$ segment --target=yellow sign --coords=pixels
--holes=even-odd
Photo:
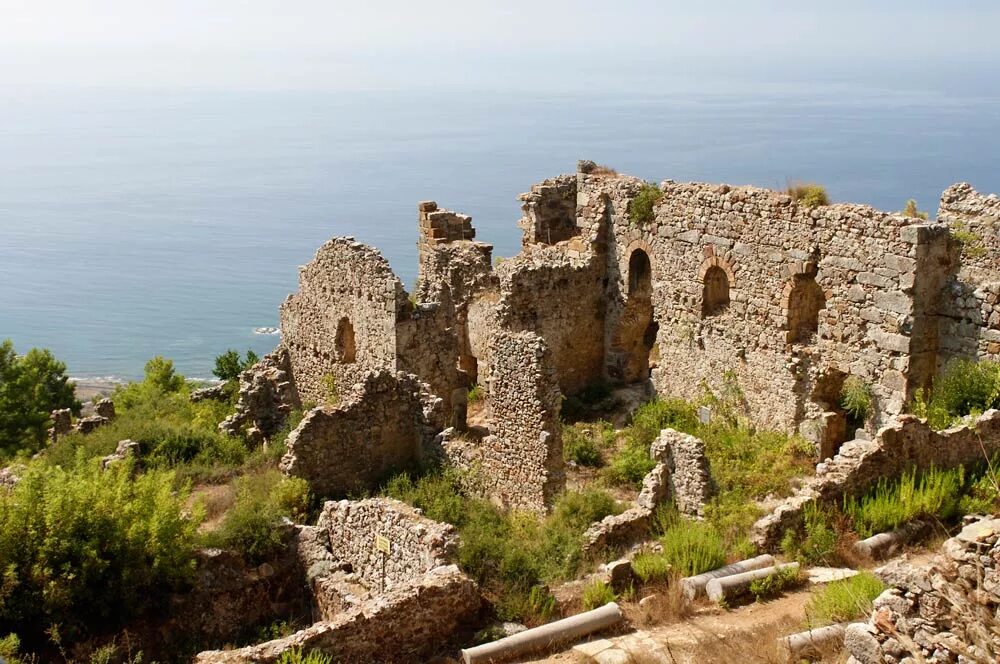
[[[375,545],[377,550],[383,553],[388,555],[390,552],[390,540],[382,535],[375,535]]]

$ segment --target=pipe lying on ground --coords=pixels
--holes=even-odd
[[[462,650],[463,661],[467,664],[475,664],[489,662],[500,662],[530,653],[547,649],[556,644],[574,640],[618,624],[624,620],[624,616],[619,606],[612,602],[601,607],[509,636],[493,642]]]
[[[805,658],[822,656],[824,654],[838,650],[843,647],[845,631],[844,625],[837,624],[810,630],[782,637],[778,639],[779,646],[787,650],[789,662],[798,662]]]
[[[773,556],[766,554],[731,564],[694,576],[683,578],[680,582],[684,596],[689,600],[693,600],[700,596],[704,596],[706,585],[713,579],[734,575],[773,566],[775,562]]]
[[[909,542],[921,536],[926,531],[928,524],[922,521],[912,521],[893,531],[880,533],[866,539],[856,542],[853,547],[855,553],[875,559],[879,559],[887,557]]]
[[[727,600],[745,594],[749,589],[752,582],[786,570],[799,570],[799,563],[787,563],[729,576],[712,579],[706,586],[706,592],[710,600],[714,601]]]

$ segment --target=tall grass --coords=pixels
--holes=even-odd
[[[965,470],[961,467],[950,470],[931,469],[919,477],[915,470],[905,473],[896,480],[881,479],[873,491],[860,498],[844,498],[843,511],[850,519],[856,532],[862,537],[869,537],[875,534],[896,528],[917,518],[924,517],[947,519],[953,518],[958,512],[965,483]]]
[[[691,576],[720,567],[725,564],[727,555],[725,544],[720,534],[708,523],[681,519],[666,532],[660,539],[665,560],[670,567],[682,576]]]
[[[854,620],[865,616],[872,611],[872,602],[885,588],[883,583],[869,571],[861,571],[860,573],[847,579],[829,583],[818,593],[814,595],[805,609],[809,625],[815,627]]]
[[[987,361],[953,360],[936,379],[930,395],[918,394],[910,409],[917,415],[927,419],[929,425],[938,430],[954,425],[964,417],[981,413],[991,408],[1000,408],[1000,363]]]

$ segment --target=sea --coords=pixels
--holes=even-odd
[[[0,98],[0,339],[11,339],[19,353],[36,346],[50,349],[76,378],[140,378],[146,361],[157,354],[172,359],[179,371],[192,378],[209,378],[215,356],[229,349],[269,352],[279,337],[254,330],[278,325],[278,305],[297,288],[298,271],[330,237],[347,235],[380,248],[408,289],[416,277],[417,202],[429,199],[472,216],[480,240],[494,244],[496,256],[513,256],[520,246],[518,194],[545,177],[574,172],[577,159],[589,159],[650,180],[701,181],[783,188],[791,181],[821,182],[835,201],[859,202],[898,211],[910,197],[933,215],[942,189],[965,180],[983,192],[1000,192],[1000,99],[916,91],[822,89],[738,92],[658,89],[639,93],[550,94],[482,91],[451,94],[427,90],[346,92],[154,90],[6,90]]]

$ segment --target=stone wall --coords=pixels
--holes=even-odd
[[[539,244],[552,245],[580,234],[576,222],[577,190],[577,178],[573,175],[565,175],[545,180],[541,183],[533,185],[529,192],[520,195],[523,215],[518,224],[522,231],[522,245],[526,247]]]
[[[330,497],[372,488],[389,473],[421,461],[429,451],[435,434],[443,428],[445,416],[443,401],[429,393],[425,385],[411,375],[382,370],[368,375],[348,392],[337,406],[320,406],[309,411],[287,440],[287,451],[280,464],[285,474],[305,478],[316,495]]]
[[[855,440],[844,444],[836,456],[818,465],[815,476],[809,479],[791,496],[755,524],[751,534],[752,541],[764,550],[777,548],[784,531],[800,524],[806,504],[817,501],[830,504],[840,503],[844,496],[861,496],[884,478],[894,478],[911,469],[922,471],[932,468],[945,469],[985,461],[1000,452],[1000,411],[989,410],[967,426],[956,427],[937,432],[912,415],[901,415],[896,423],[879,431],[874,440]]]
[[[946,229],[860,205],[800,206],[787,194],[754,188],[722,185],[662,183],[663,196],[650,223],[638,225],[628,217],[628,202],[644,183],[634,178],[582,176],[581,201],[604,200],[611,231],[608,238],[608,339],[610,370],[623,363],[612,351],[620,327],[634,326],[628,306],[637,251],[645,254],[651,269],[651,302],[655,324],[654,385],[663,393],[692,398],[698,396],[703,382],[719,391],[728,371],[742,387],[750,413],[761,424],[787,429],[836,406],[825,399],[827,376],[854,374],[872,385],[877,402],[875,425],[901,411],[916,384],[924,384],[935,363],[922,356],[934,350],[925,347],[938,293],[949,269]],[[595,218],[601,212],[596,208],[581,213]],[[728,286],[728,297],[718,297]]]
[[[951,186],[942,194],[938,220],[947,223],[956,237],[966,241],[956,243],[954,250],[961,263],[960,271],[948,282],[946,295],[942,300],[940,337],[941,341],[942,361],[957,357],[1000,360],[1000,200],[996,195],[984,196],[978,193],[967,182]]]
[[[380,592],[398,587],[438,567],[449,564],[454,561],[458,546],[457,535],[453,527],[424,517],[419,510],[397,500],[382,498],[375,498],[359,501],[326,502],[317,525],[328,533],[331,555],[337,560],[350,564],[352,570],[367,587]],[[384,537],[388,542],[389,554],[378,551],[376,537]]]
[[[505,507],[546,512],[566,485],[559,414],[562,399],[548,349],[541,338],[530,332],[512,333],[504,332],[496,335],[491,344],[487,406],[490,414],[488,435],[481,440],[451,439],[444,443],[447,456],[455,466],[475,471],[478,489]]]
[[[433,655],[443,652],[462,628],[477,619],[481,602],[476,584],[453,565],[435,569],[415,580],[339,615],[331,621],[319,622],[288,637],[236,650],[203,652],[194,660],[200,664],[272,663],[279,661],[283,653],[297,649],[304,652],[317,651],[330,654],[341,664],[363,664],[389,661],[400,664],[427,662]]]
[[[240,374],[238,400],[234,413],[219,424],[219,429],[229,435],[245,435],[251,441],[257,443],[269,439],[280,430],[292,410],[301,404],[292,379],[290,356],[286,347],[280,345],[275,351],[265,356],[258,363]]]
[[[715,492],[704,442],[696,437],[670,429],[664,429],[651,446],[650,453],[653,459],[666,466],[667,480],[667,497],[672,499],[680,512],[690,516],[702,516],[704,506]]]
[[[379,252],[350,238],[334,238],[320,247],[313,261],[300,269],[299,290],[285,300],[280,309],[282,344],[288,349],[295,384],[303,402],[321,404],[329,400],[331,389],[343,391],[373,370],[397,368],[396,326],[402,314],[412,306],[401,283]]]

